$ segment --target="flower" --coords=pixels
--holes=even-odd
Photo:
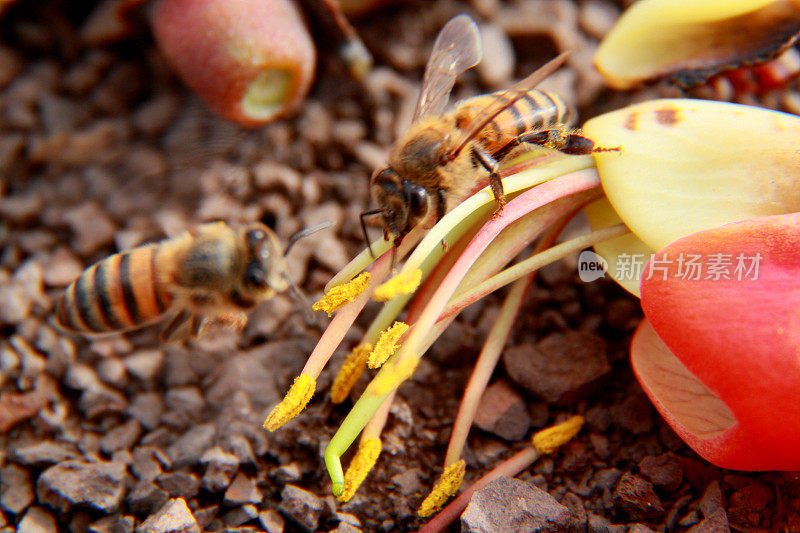
[[[642,305],[646,318],[639,327],[632,344],[631,359],[637,377],[656,407],[684,441],[710,462],[725,468],[752,470],[796,470],[800,468],[800,290],[800,213],[751,219],[696,233],[670,244],[656,255],[674,258],[700,255],[704,269],[694,269],[692,274],[678,272],[680,261],[669,261],[663,274],[642,279]],[[722,261],[731,261],[730,270],[713,267]]]
[[[800,323],[796,311],[800,302],[800,213],[800,150],[800,118],[783,113],[727,103],[683,100],[660,100],[636,105],[588,121],[584,131],[598,142],[621,144],[624,156],[597,154],[597,163],[607,202],[587,210],[595,228],[622,220],[634,234],[598,245],[596,249],[609,263],[611,273],[630,291],[640,295],[645,317],[632,343],[631,360],[637,376],[651,400],[673,429],[701,456],[720,467],[754,470],[800,468],[800,388]],[[638,256],[651,259],[633,276],[630,268],[621,268],[619,258]]]

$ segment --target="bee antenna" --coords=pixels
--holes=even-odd
[[[283,256],[286,257],[293,246],[298,240],[305,238],[318,231],[329,227],[333,225],[333,222],[329,221],[325,221],[308,228],[300,230],[289,237],[288,242],[284,251]]]
[[[365,217],[381,213],[382,209],[375,209],[371,210],[365,211],[360,214],[360,221],[365,243],[370,252],[372,259],[376,259],[374,253],[371,247],[371,243],[369,239],[366,227]]]
[[[297,306],[302,310],[303,318],[307,325],[314,325],[317,323],[315,314],[312,311],[310,302],[305,294],[294,281],[289,278],[288,274],[284,273],[283,278],[288,282],[290,291],[290,296]]]

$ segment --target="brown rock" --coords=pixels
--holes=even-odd
[[[206,470],[202,480],[203,486],[211,492],[219,492],[227,489],[239,466],[239,460],[236,455],[226,452],[221,448],[216,446],[205,451],[200,459],[201,463],[206,465]]]
[[[137,441],[142,433],[142,428],[138,421],[132,418],[124,423],[111,429],[100,439],[100,447],[105,453],[111,455],[114,451],[130,449]]]
[[[621,509],[634,520],[645,520],[658,517],[665,511],[660,500],[653,490],[652,485],[640,477],[629,473],[625,473],[619,482],[613,495],[615,505]]]
[[[200,487],[200,481],[194,474],[182,472],[172,472],[159,475],[156,479],[156,484],[169,495],[170,498],[180,498],[188,500],[196,496]]]
[[[169,498],[168,494],[153,483],[149,482],[139,482],[126,497],[126,502],[130,511],[138,515],[147,515],[154,512],[165,504]]]
[[[85,257],[112,243],[116,226],[104,210],[94,203],[85,203],[63,214],[65,221],[71,228],[75,236],[72,246],[75,251]]]
[[[34,390],[26,393],[17,393],[6,391],[0,393],[0,433],[4,433],[21,422],[33,416],[45,405],[46,399],[39,391]]]
[[[772,488],[755,480],[747,480],[747,484],[732,494],[728,503],[728,519],[733,529],[748,530],[759,528],[764,509],[769,509],[776,496]]]
[[[249,503],[254,504],[258,504],[262,501],[263,496],[256,486],[255,480],[240,472],[234,479],[225,493],[224,498],[224,504],[232,506],[243,505]]]
[[[185,500],[178,498],[169,501],[155,514],[146,519],[140,526],[136,528],[137,533],[200,533],[200,528],[195,518],[187,505]]]
[[[707,486],[699,503],[700,510],[704,516],[708,517],[715,513],[718,510],[724,508],[724,495],[720,487],[719,481],[715,480]]]
[[[133,516],[123,516],[119,514],[112,515],[102,518],[92,523],[88,529],[90,533],[133,533],[135,520]]]
[[[636,392],[626,398],[621,403],[614,405],[611,409],[611,416],[614,423],[619,427],[636,435],[640,435],[650,432],[653,426],[653,408],[647,397],[640,389]]]
[[[281,494],[281,503],[280,507],[282,511],[303,526],[312,531],[317,529],[320,517],[325,506],[323,500],[318,497],[313,493],[292,485],[286,485]]]
[[[18,525],[17,533],[57,533],[58,529],[56,525],[56,521],[50,513],[42,507],[32,507],[27,511]]]
[[[657,456],[648,456],[640,461],[639,466],[640,474],[657,488],[662,489],[668,493],[673,492],[680,487],[683,477],[683,470],[680,463],[674,455],[668,453]]]
[[[21,467],[13,464],[9,464],[0,470],[0,505],[8,512],[18,515],[22,513],[34,500],[34,494],[33,485],[30,474],[27,469]]]
[[[549,532],[555,533],[565,531],[570,521],[570,511],[546,492],[533,485],[517,479],[501,476],[479,491],[475,492],[461,518],[462,532],[483,533],[506,531]],[[514,501],[514,505],[507,504]]]
[[[610,367],[606,357],[606,343],[602,338],[591,333],[580,331],[568,331],[564,333],[554,333],[537,343],[535,347],[527,346],[517,346],[507,349],[503,355],[503,362],[509,377],[525,389],[549,402],[562,404],[573,403],[591,390],[597,381],[609,371]]]
[[[530,418],[523,397],[509,384],[503,380],[497,380],[485,390],[475,415],[474,424],[483,430],[488,431],[504,439],[511,441],[518,441],[526,435],[530,426]]]
[[[37,484],[37,493],[40,501],[46,503],[63,512],[77,505],[87,505],[106,513],[115,511],[121,502],[125,488],[125,467],[122,463],[102,462],[91,463],[77,460],[62,462],[44,471],[39,478]]]
[[[258,518],[261,525],[267,533],[283,533],[285,526],[285,522],[282,516],[275,509],[267,509],[267,510],[260,512]]]
[[[727,515],[724,509],[717,509],[716,511],[706,518],[687,530],[687,533],[729,533],[731,531]]]

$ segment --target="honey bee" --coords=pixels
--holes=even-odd
[[[86,334],[95,334],[136,329],[173,316],[161,336],[170,340],[184,326],[189,326],[189,333],[196,336],[208,322],[219,322],[236,326],[245,326],[246,312],[260,302],[289,289],[297,296],[302,295],[290,279],[286,254],[297,240],[329,225],[325,222],[292,235],[284,251],[274,231],[259,222],[236,230],[221,221],[201,225],[176,237],[159,242],[140,246],[113,255],[87,268],[65,291],[57,305],[56,322],[65,330]]]
[[[463,199],[489,183],[501,209],[506,201],[498,165],[526,145],[539,145],[569,154],[585,154],[609,149],[595,147],[594,142],[568,127],[575,113],[558,95],[533,89],[566,60],[567,53],[563,53],[506,91],[473,97],[458,103],[452,111],[444,112],[451,91],[459,74],[476,65],[482,57],[481,41],[475,22],[466,15],[459,15],[448,22],[437,37],[425,71],[412,125],[391,149],[386,167],[375,172],[371,179],[371,192],[379,208],[361,213],[361,225],[366,237],[365,216],[381,214],[386,239],[393,234],[395,246],[413,227],[422,222],[432,225]]]

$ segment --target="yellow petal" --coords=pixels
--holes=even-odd
[[[640,0],[627,10],[601,44],[595,56],[595,64],[608,83],[614,88],[623,89],[664,75],[689,71],[711,71],[710,75],[724,68],[769,59],[790,44],[800,30],[800,3],[796,0]]]
[[[681,237],[732,222],[752,218],[800,211],[800,118],[785,113],[727,103],[684,99],[648,101],[597,117],[585,123],[584,132],[598,144],[606,146],[621,146],[621,153],[607,152],[594,154],[607,198],[626,225],[651,249],[658,250]]]
[[[595,252],[605,260],[607,265],[606,273],[614,279],[625,289],[636,296],[640,297],[640,288],[641,272],[637,266],[643,267],[654,251],[633,233],[625,235],[603,242],[594,246]],[[607,199],[603,198],[587,206],[584,210],[593,232],[622,222],[622,221]]]

